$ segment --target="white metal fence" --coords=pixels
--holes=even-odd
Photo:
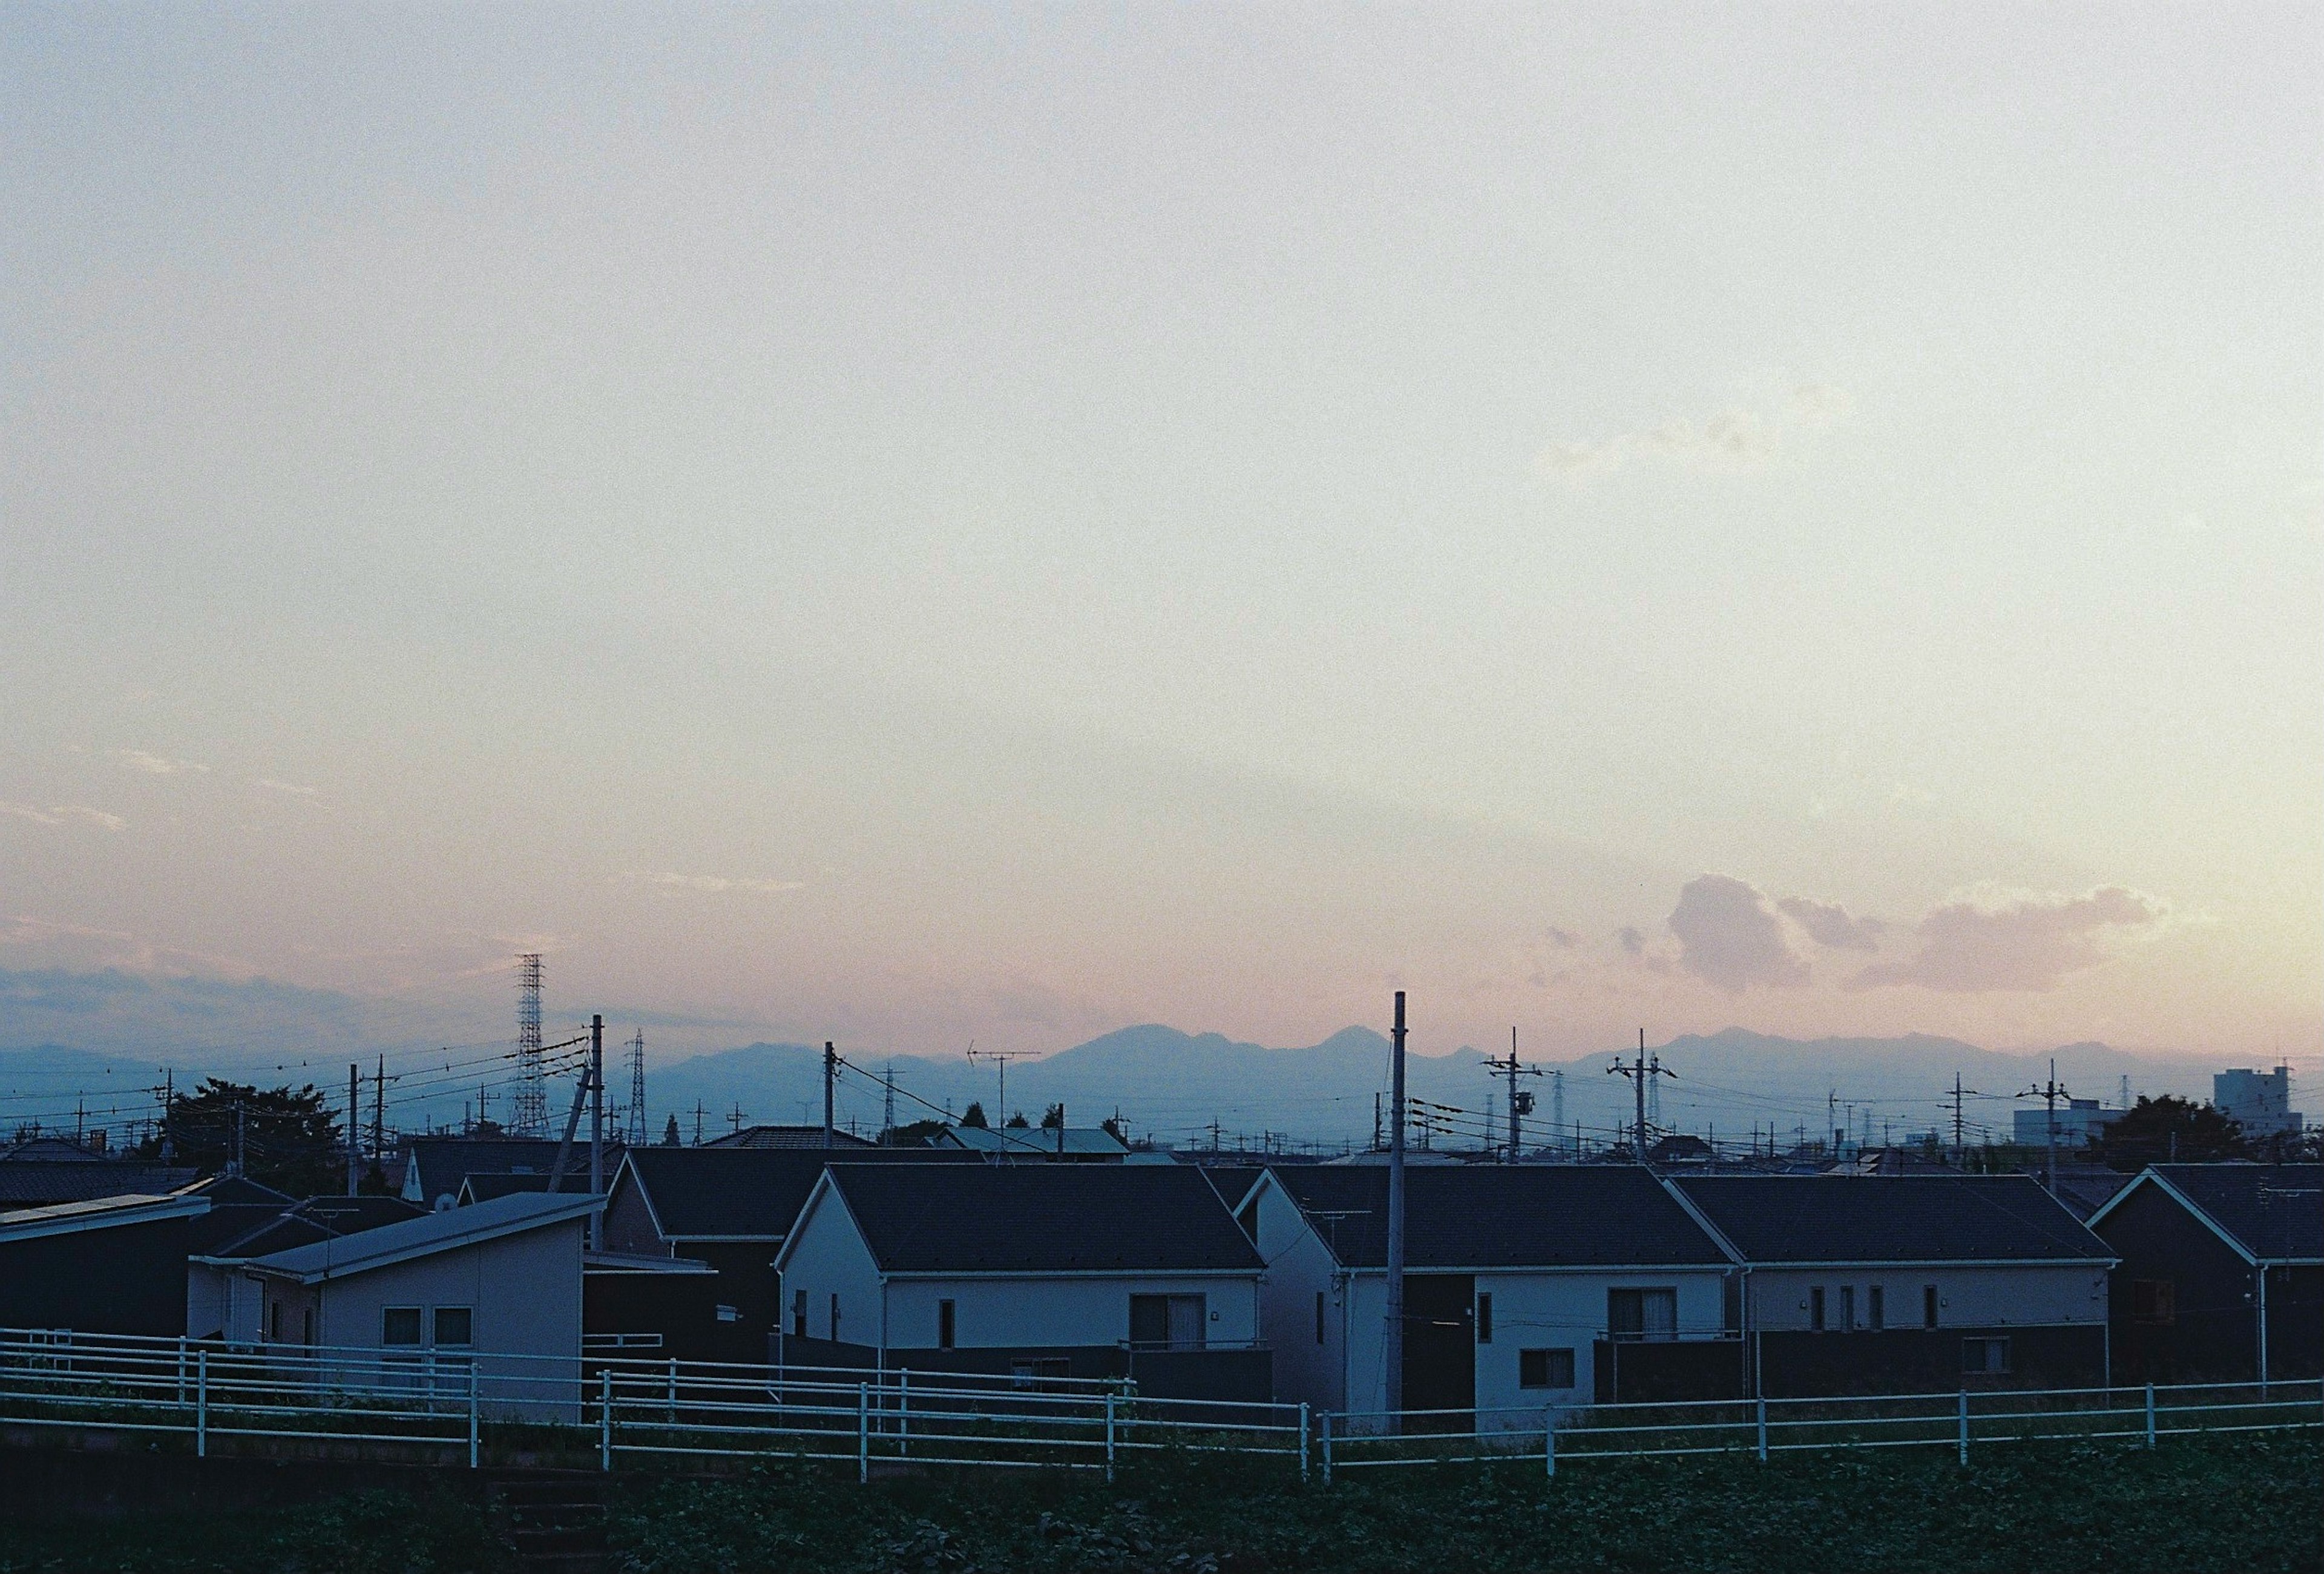
[[[1240,1456],[1299,1475],[1433,1464],[1537,1460],[1545,1473],[1578,1459],[1896,1448],[1949,1448],[1966,1463],[1974,1447],[2038,1439],[2110,1440],[2151,1447],[2168,1435],[2324,1427],[2324,1383],[2285,1383],[1607,1405],[1565,1411],[1312,1414],[1306,1405],[1152,1398],[1125,1382],[612,1358],[593,1360],[331,1348],[0,1329],[0,1430],[134,1432],[199,1455],[327,1453],[429,1461],[683,1465],[780,1458],[853,1461],[858,1475],[924,1466],[1114,1468],[1165,1451]]]

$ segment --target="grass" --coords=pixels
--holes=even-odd
[[[2156,1450],[2044,1442],[1991,1449],[1964,1471],[1942,1450],[1793,1456],[1762,1466],[1746,1458],[1577,1464],[1545,1482],[1537,1464],[1419,1468],[1348,1475],[1328,1489],[1222,1460],[1143,1460],[1111,1484],[1083,1473],[955,1472],[855,1486],[850,1470],[804,1464],[770,1466],[734,1481],[618,1477],[611,1529],[616,1565],[637,1574],[737,1574],[807,1569],[879,1574],[1117,1571],[1136,1574],[1259,1574],[1262,1571],[1937,1571],[1961,1574],[2167,1569],[2175,1574],[2324,1569],[2324,1436],[2176,1439]],[[165,1574],[496,1570],[508,1567],[479,1510],[450,1499],[370,1495],[268,1514],[0,1529],[0,1574],[93,1570]]]

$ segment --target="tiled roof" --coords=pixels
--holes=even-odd
[[[250,1222],[250,1227],[235,1236],[221,1237],[217,1245],[197,1249],[196,1255],[253,1258],[325,1240],[353,1235],[420,1217],[425,1210],[401,1199],[374,1196],[313,1198]],[[247,1212],[238,1206],[215,1211]]]
[[[0,1239],[23,1238],[183,1218],[195,1218],[206,1213],[209,1205],[201,1198],[134,1194],[0,1212]]]
[[[445,1251],[458,1249],[504,1236],[582,1218],[602,1207],[604,1199],[586,1195],[530,1195],[508,1197],[464,1208],[431,1212],[347,1236],[337,1236],[251,1259],[248,1267],[310,1282],[341,1278]]]
[[[547,1175],[553,1167],[560,1142],[546,1138],[419,1138],[410,1144],[410,1157],[417,1166],[429,1201],[438,1195],[456,1194],[461,1180],[468,1175],[530,1172]],[[576,1164],[586,1175],[588,1151],[586,1129],[575,1143],[567,1161],[569,1174]],[[618,1162],[622,1148],[618,1141],[605,1143],[607,1173]]]
[[[629,1151],[625,1162],[641,1180],[665,1239],[743,1238],[777,1241],[788,1232],[826,1164],[838,1160],[852,1164],[981,1167],[982,1161],[971,1153],[922,1149],[857,1149],[716,1148],[642,1147]]]
[[[1406,1171],[1406,1262],[1415,1269],[1619,1266],[1726,1265],[1726,1255],[1646,1168],[1634,1165],[1479,1165],[1412,1167]],[[1343,1265],[1354,1267],[1386,1266],[1388,1173],[1384,1165],[1290,1166],[1273,1171]]]
[[[1120,1157],[1129,1152],[1127,1146],[1103,1127],[1050,1129],[1028,1127],[988,1128],[951,1125],[935,1139],[936,1143],[993,1154],[1035,1157],[1062,1154],[1066,1157]]]
[[[2032,1177],[2021,1175],[1905,1175],[1893,1176],[1701,1176],[1672,1181],[1751,1264],[2106,1261],[2115,1254]]]
[[[2324,1165],[2168,1164],[2153,1166],[2153,1172],[2199,1208],[2224,1232],[2236,1238],[2253,1257],[2267,1261],[2324,1258]]]
[[[859,1227],[883,1273],[1075,1273],[1259,1272],[1264,1264],[1209,1182],[1189,1167],[1176,1165],[978,1165],[942,1171],[918,1166],[834,1164],[832,1184]]]
[[[0,1162],[0,1208],[48,1206],[128,1194],[158,1195],[176,1191],[197,1180],[195,1169],[106,1160],[50,1160],[27,1158]]]
[[[819,1125],[762,1125],[745,1127],[712,1139],[702,1145],[720,1149],[812,1149],[819,1151],[825,1146],[823,1128]],[[872,1141],[846,1131],[835,1129],[830,1145],[835,1148],[857,1149],[876,1146]]]

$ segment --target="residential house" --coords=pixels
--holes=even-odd
[[[463,1181],[470,1175],[521,1175],[546,1178],[552,1172],[561,1143],[557,1138],[482,1137],[418,1137],[408,1143],[401,1196],[427,1208],[456,1207]],[[566,1188],[577,1192],[587,1190],[589,1153],[586,1131],[567,1153]],[[610,1178],[618,1165],[622,1149],[618,1142],[607,1142],[603,1153],[604,1173]]]
[[[0,1212],[0,1327],[65,1329],[93,1333],[177,1336],[185,1329],[187,1257],[192,1226],[211,1206],[204,1197],[130,1195]]]
[[[727,1134],[710,1138],[700,1146],[714,1148],[817,1150],[833,1149],[856,1150],[878,1146],[875,1143],[844,1128],[834,1128],[828,1134],[821,1125],[761,1125],[740,1127]]]
[[[651,1290],[640,1283],[604,1280],[609,1296],[602,1317],[592,1313],[592,1335],[660,1335],[668,1347],[691,1358],[756,1363],[768,1360],[779,1311],[774,1257],[825,1167],[837,1156],[851,1163],[973,1166],[982,1163],[973,1154],[918,1149],[742,1147],[656,1147],[634,1148],[626,1154],[609,1188],[602,1245],[607,1254],[706,1263],[716,1278],[706,1301],[699,1284]],[[635,1295],[681,1297],[655,1314]],[[660,1318],[651,1325],[626,1326],[624,1319]]]
[[[228,1338],[264,1344],[320,1370],[366,1382],[407,1371],[414,1386],[465,1395],[473,1374],[484,1408],[493,1413],[571,1420],[579,1414],[583,1327],[583,1252],[586,1222],[604,1204],[595,1195],[522,1194],[421,1215],[350,1236],[336,1236],[244,1261],[237,1270],[256,1292],[236,1301],[250,1320],[228,1330]]]
[[[190,1168],[112,1156],[103,1150],[60,1136],[35,1136],[0,1147],[0,1209],[24,1209],[127,1195],[172,1195],[198,1180],[198,1171]]]
[[[246,1337],[257,1328],[259,1291],[240,1271],[248,1261],[296,1246],[355,1234],[422,1216],[423,1209],[399,1198],[326,1196],[299,1201],[243,1179],[220,1178],[191,1190],[210,1199],[211,1212],[195,1221],[186,1268],[186,1316],[181,1332],[198,1338],[226,1338],[237,1329]]]
[[[2107,1382],[2107,1280],[2113,1252],[2030,1176],[1906,1174],[1866,1176],[1709,1175],[1670,1180],[1671,1190],[1726,1244],[1741,1267],[1740,1308],[1754,1390],[1767,1396],[1943,1392],[1962,1387],[2070,1387]]]
[[[2145,1169],[2091,1217],[2090,1227],[2119,1257],[2109,1303],[2118,1380],[2134,1383],[2275,1380],[2324,1376],[2324,1165],[2165,1164]]]
[[[785,1301],[786,1357],[910,1369],[1046,1376],[1130,1376],[1148,1395],[1262,1402],[1271,1395],[1270,1361],[1259,1334],[1259,1255],[1209,1182],[1190,1166],[1002,1164],[949,1167],[833,1163],[816,1184],[775,1261]]]
[[[1122,1162],[1130,1153],[1128,1146],[1105,1127],[979,1127],[951,1125],[929,1140],[932,1148],[956,1149],[996,1159],[1037,1160],[1088,1162]]]
[[[1535,1429],[1555,1413],[1595,1402],[1731,1396],[1740,1392],[1740,1354],[1722,1310],[1730,1262],[1720,1245],[1645,1167],[1631,1165],[1475,1165],[1413,1167],[1406,1175],[1406,1263],[1402,1375],[1404,1409],[1441,1412],[1430,1424],[1450,1430]],[[1375,1428],[1387,1406],[1387,1171],[1371,1164],[1284,1167],[1268,1170],[1240,1208],[1267,1263],[1264,1334],[1275,1355],[1278,1396],[1351,1415],[1350,1425]]]

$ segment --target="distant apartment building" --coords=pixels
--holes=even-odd
[[[2266,1073],[2252,1069],[2234,1069],[2214,1075],[2213,1104],[2220,1112],[2239,1124],[2246,1138],[2264,1139],[2277,1136],[2298,1136],[2303,1129],[2303,1116],[2291,1107],[2291,1073],[2288,1066],[2281,1065]]]
[[[2061,1101],[2053,1113],[2048,1106],[2014,1110],[2013,1141],[2019,1145],[2045,1146],[2049,1141],[2049,1125],[2053,1116],[2056,1124],[2056,1139],[2060,1146],[2079,1149],[2099,1135],[2104,1126],[2122,1115],[2124,1111],[2101,1107],[2100,1100],[2077,1098]]]

